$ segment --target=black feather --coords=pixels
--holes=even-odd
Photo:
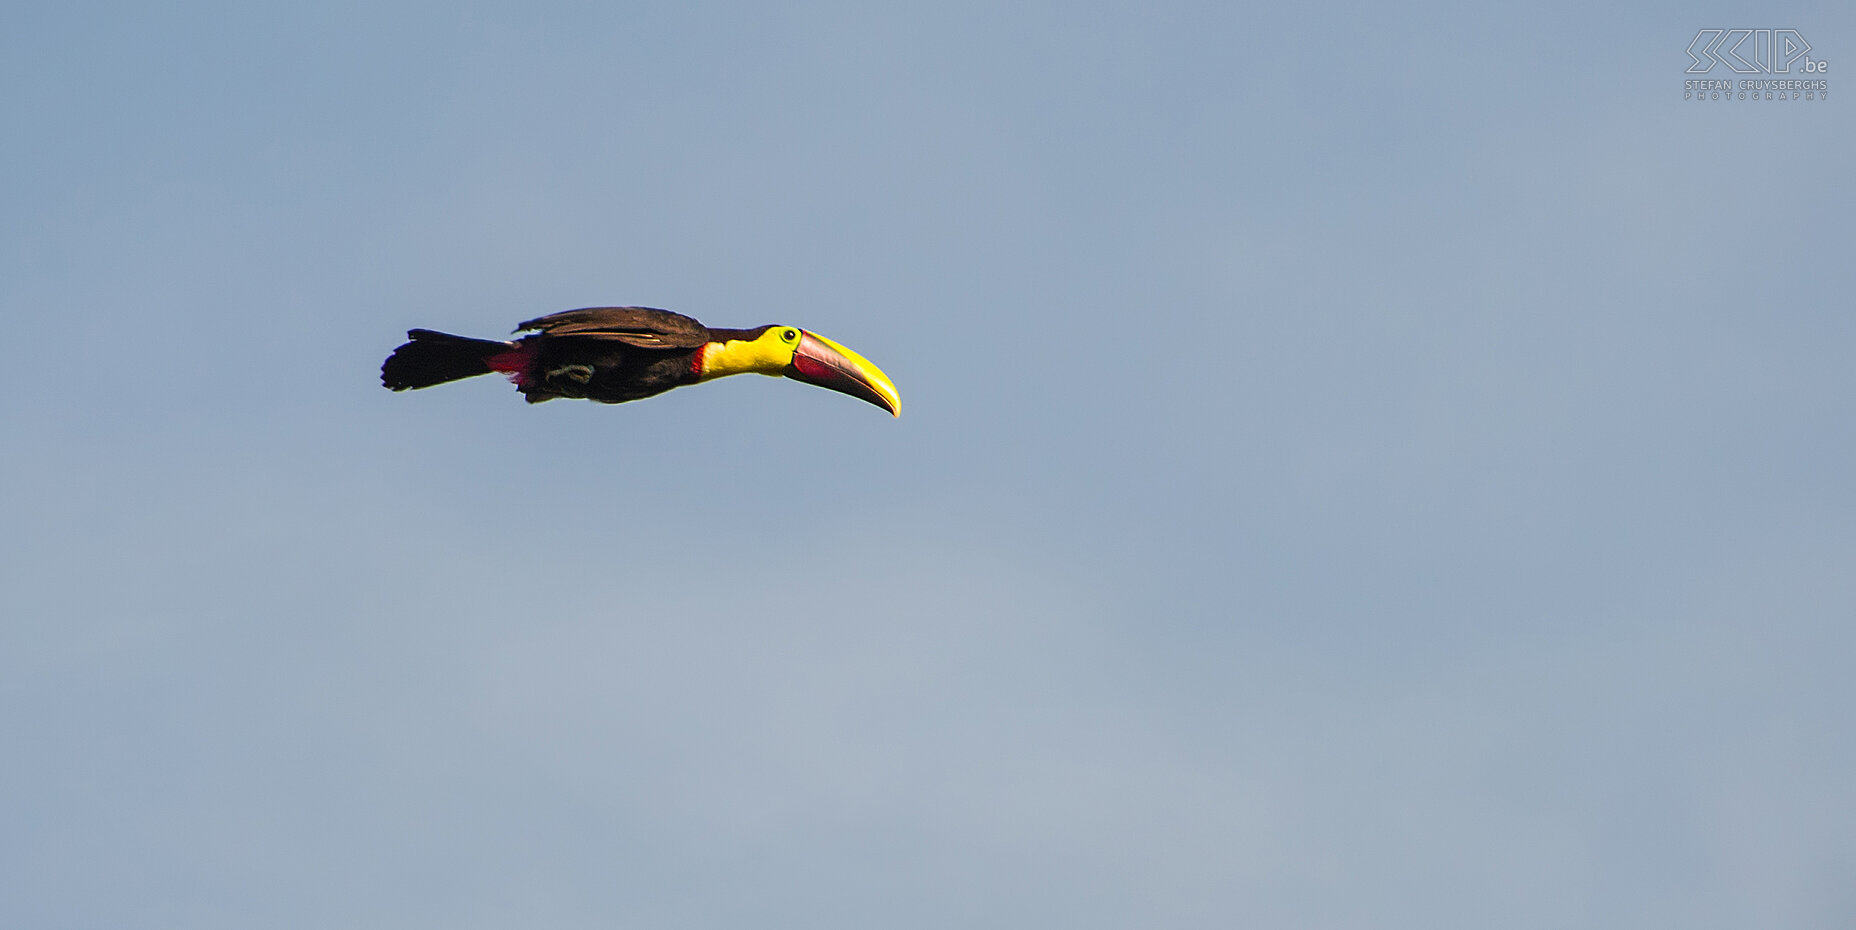
[[[488,373],[492,370],[485,360],[515,347],[509,342],[476,339],[422,329],[412,329],[407,334],[410,341],[400,346],[382,365],[381,382],[393,391],[422,388],[450,381]]]

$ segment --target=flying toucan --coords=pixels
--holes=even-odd
[[[838,391],[866,401],[899,416],[899,396],[892,382],[881,370],[845,346],[795,326],[771,325],[747,329],[710,329],[691,317],[670,311],[641,307],[601,307],[566,311],[523,322],[515,331],[532,333],[509,341],[482,340],[415,328],[382,366],[383,386],[395,391],[420,388],[492,372],[506,373],[531,404],[560,397],[619,403],[652,396],[679,386],[746,372],[783,376]]]

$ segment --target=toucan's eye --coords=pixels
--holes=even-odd
[[[788,329],[784,331],[783,336],[784,340],[789,342],[794,341],[797,337],[796,330]]]

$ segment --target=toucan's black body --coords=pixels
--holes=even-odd
[[[604,403],[618,403],[645,398],[698,380],[692,358],[699,349],[644,350],[618,343],[566,338],[558,340],[534,337],[537,343],[537,367],[541,376],[534,382],[520,385],[528,402],[542,402],[557,397],[586,399]]]
[[[516,330],[532,334],[510,341],[474,339],[421,329],[409,330],[408,339],[382,364],[382,383],[391,390],[415,389],[495,371],[508,374],[531,404],[561,397],[616,403],[642,399],[681,386],[730,374],[749,372],[786,376],[847,393],[897,413],[900,405],[893,386],[882,372],[846,348],[794,327],[763,326],[750,329],[712,329],[685,315],[650,307],[606,307],[567,311],[524,322]]]

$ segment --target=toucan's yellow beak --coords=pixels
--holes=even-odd
[[[784,372],[786,377],[845,393],[883,408],[899,417],[900,405],[899,394],[890,379],[877,367],[853,351],[824,337],[803,330],[792,361]]]

